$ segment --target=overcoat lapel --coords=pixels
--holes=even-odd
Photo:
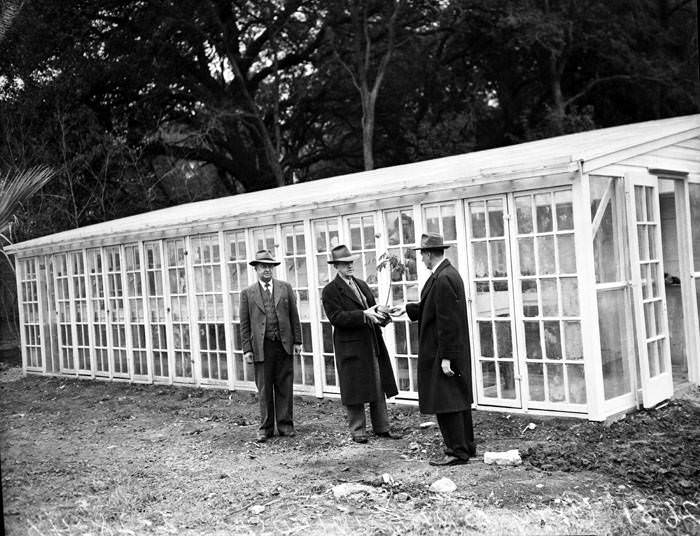
[[[353,301],[361,307],[364,307],[360,300],[355,293],[342,278],[338,275],[336,275],[335,282],[336,285],[342,294],[349,299]]]
[[[275,307],[276,308],[280,301],[282,297],[283,292],[283,288],[280,282],[274,279],[273,280],[273,293],[274,297]]]
[[[255,286],[255,290],[252,293],[253,300],[264,313],[265,310],[262,295],[262,286],[258,281]]]
[[[428,294],[433,285],[435,281],[435,279],[434,274],[431,274],[422,289],[420,299],[422,303],[423,301]]]

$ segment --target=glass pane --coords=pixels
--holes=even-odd
[[[700,184],[688,184],[690,204],[690,222],[700,222]],[[700,273],[700,225],[691,225],[694,270]]]
[[[532,401],[544,401],[544,386],[543,365],[539,363],[528,363],[527,366],[528,373],[529,399]]]
[[[514,366],[513,362],[499,362],[498,366],[500,374],[500,383],[501,397],[507,399],[515,399],[516,395],[515,389]]]
[[[654,188],[649,186],[644,187],[646,206],[646,216],[648,221],[656,221],[656,212],[654,208]]]
[[[559,313],[558,301],[557,280],[552,278],[548,278],[546,279],[541,279],[540,284],[542,299],[542,316],[557,316]]]
[[[425,225],[427,232],[440,233],[439,218],[440,218],[439,207],[426,207],[425,210]]]
[[[572,194],[571,190],[564,191],[559,191],[554,193],[554,199],[556,208],[557,228],[559,231],[566,230],[573,230]]]
[[[502,201],[500,200],[491,200],[487,202],[489,225],[489,237],[500,237],[504,236],[504,223],[503,216]]]
[[[647,344],[648,362],[650,375],[652,378],[656,376],[660,373],[659,364],[658,366],[659,359],[656,341]]]
[[[302,338],[303,352],[312,352],[312,337],[311,324],[305,322],[301,324],[302,328]]]
[[[488,265],[487,242],[477,242],[473,243],[474,269],[475,277],[479,278],[488,277]]]
[[[495,362],[491,361],[481,361],[482,371],[483,390],[486,397],[496,398],[498,395],[497,391],[496,366]]]
[[[478,203],[469,203],[471,218],[471,229],[473,238],[482,238],[486,237],[486,228],[484,208],[482,201]]]
[[[495,240],[491,242],[491,251],[492,277],[503,277],[507,276],[506,252],[505,241],[503,240]]]
[[[493,339],[492,326],[490,321],[479,321],[478,323],[481,351],[481,356],[486,357],[494,357],[494,350]]]
[[[541,359],[542,355],[540,333],[539,322],[526,321],[524,322],[526,346],[527,359]]]
[[[304,356],[304,383],[307,385],[313,385],[314,383],[313,357],[308,355]]]
[[[418,351],[418,328],[416,322],[408,323],[409,327],[410,345],[411,355],[417,355]]]
[[[558,321],[544,321],[545,349],[547,359],[554,360],[558,360],[562,359],[560,326]]]
[[[639,255],[640,261],[649,260],[649,246],[647,226],[645,225],[638,225],[637,228],[638,239]]]
[[[646,338],[648,339],[657,335],[656,317],[655,316],[654,304],[655,303],[652,302],[644,304],[644,312],[646,332]]]
[[[403,244],[413,245],[415,242],[415,230],[413,220],[413,218],[406,213],[402,212],[401,215],[401,223],[403,234]]]
[[[537,223],[537,232],[541,233],[553,231],[553,226],[551,206],[551,193],[546,193],[544,194],[539,194],[535,195],[535,199]]]
[[[446,205],[442,207],[443,224],[443,228],[444,240],[449,241],[457,239],[456,226],[455,205]]]
[[[575,250],[574,237],[573,233],[568,235],[559,235],[557,238],[558,246],[559,268],[560,273],[576,273],[576,257]],[[616,261],[612,261],[613,265]]]
[[[475,304],[477,316],[482,317],[491,317],[490,288],[490,284],[487,282],[476,282],[476,295]]]
[[[522,276],[535,275],[535,266],[534,243],[533,238],[518,238],[520,265],[520,272]]]
[[[549,364],[547,367],[548,385],[549,399],[552,402],[564,402],[566,398],[566,392],[563,374],[563,366],[558,364]]]
[[[409,367],[408,358],[402,357],[397,357],[396,361],[397,367],[398,385],[398,389],[402,391],[406,391],[410,390],[410,382]]]
[[[323,353],[333,353],[332,327],[330,323],[324,322],[322,323],[323,339]]]
[[[536,280],[522,280],[521,283],[523,306],[523,314],[530,317],[539,315],[537,284]]]
[[[664,339],[657,341],[658,350],[659,364],[659,373],[663,373],[667,372],[666,367],[666,363],[664,359],[665,347],[667,339],[668,338],[664,338]]]
[[[564,338],[566,350],[566,358],[570,360],[578,360],[583,359],[583,355],[581,331],[580,322],[568,321],[564,321]]]
[[[497,356],[502,359],[504,358],[508,359],[512,358],[512,347],[511,326],[511,322],[496,321],[495,324],[497,343]]]
[[[650,225],[647,227],[647,231],[649,246],[649,258],[653,260],[654,259],[658,259],[659,253],[658,253],[656,237],[657,238],[657,225]]]
[[[533,231],[532,213],[531,200],[530,196],[522,196],[520,197],[516,197],[517,229],[519,234],[523,234],[532,233]]]
[[[385,226],[387,234],[387,241],[389,246],[398,245],[401,240],[400,234],[399,219],[400,212],[396,211],[390,211],[385,213]]]
[[[567,365],[567,379],[569,387],[569,402],[576,404],[584,404],[587,402],[584,367],[583,365]]]
[[[406,337],[405,325],[402,323],[395,326],[395,335],[396,353],[401,354],[408,354],[408,349]]]
[[[561,278],[560,281],[561,289],[562,311],[563,316],[578,316],[579,314],[578,287],[577,278]]]
[[[493,282],[493,298],[495,307],[494,316],[497,317],[510,317],[510,297],[508,281],[497,280]]]
[[[537,239],[537,248],[539,264],[539,274],[550,274],[555,273],[555,256],[553,236],[539,236]]]
[[[600,339],[605,399],[609,399],[631,392],[631,377],[629,367],[630,359],[635,357],[629,355],[630,337],[628,326],[631,322],[631,311],[626,308],[626,297],[627,289],[619,289],[615,290],[598,292],[598,307]]]
[[[637,221],[646,221],[646,203],[644,197],[643,186],[635,186],[634,189],[635,202],[636,216]]]

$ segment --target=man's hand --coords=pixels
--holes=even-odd
[[[301,355],[302,350],[303,348],[302,344],[294,344],[293,347],[293,354],[296,355]]]
[[[449,377],[454,376],[454,373],[451,368],[450,360],[446,359],[442,359],[441,361],[441,365],[442,371],[445,375]]]
[[[400,305],[402,306],[394,306],[390,308],[389,313],[392,317],[398,317],[404,315],[406,310],[405,305]]]
[[[245,352],[243,356],[246,362],[246,363],[251,364],[254,362],[254,356],[253,352]]]
[[[363,311],[363,313],[368,320],[372,323],[376,324],[380,324],[383,320],[382,315],[375,310],[376,306],[374,306]]]

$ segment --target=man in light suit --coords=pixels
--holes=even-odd
[[[430,461],[431,465],[456,465],[468,463],[469,458],[476,456],[471,410],[472,395],[469,339],[464,287],[462,279],[458,272],[444,256],[444,251],[450,245],[444,245],[442,236],[436,233],[422,234],[420,250],[423,263],[432,272],[422,289],[419,303],[410,303],[392,310],[391,315],[400,315],[405,312],[412,321],[418,321],[419,337],[418,368],[418,383],[419,405],[421,413],[436,415],[446,448],[444,458]]]
[[[260,250],[249,264],[255,267],[258,281],[241,292],[240,311],[240,322],[242,349],[247,362],[255,365],[255,381],[259,394],[261,422],[257,436],[257,442],[264,442],[274,435],[275,425],[280,436],[295,436],[293,420],[293,352],[296,356],[302,352],[302,332],[294,292],[289,283],[272,278],[273,267],[280,264],[268,250]]]
[[[390,431],[386,399],[398,393],[387,349],[383,340],[380,327],[390,322],[388,314],[378,311],[374,297],[367,283],[355,277],[353,263],[358,255],[352,255],[344,244],[331,249],[331,259],[327,262],[334,265],[338,273],[334,280],[327,284],[322,291],[322,302],[327,317],[334,328],[333,341],[342,403],[346,408],[348,424],[353,442],[367,443],[365,403],[369,403],[372,427],[376,436],[391,439],[399,439],[401,435]]]

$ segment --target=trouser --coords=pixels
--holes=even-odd
[[[370,410],[370,417],[373,431],[378,434],[389,431],[389,426],[388,413],[385,395],[382,388],[379,367],[376,357],[373,360],[375,383],[375,392],[376,398],[374,402],[369,402]],[[358,404],[346,405],[346,409],[348,425],[352,437],[364,436],[366,433],[365,403]]]
[[[467,459],[476,455],[476,446],[474,438],[473,426],[471,412],[471,407],[463,411],[447,413],[438,413],[437,418],[446,448],[445,449],[445,455],[452,456],[463,459]]]
[[[259,393],[260,415],[261,422],[259,432],[267,436],[274,436],[275,424],[280,435],[288,434],[294,431],[293,418],[293,359],[285,350],[281,342],[265,339],[263,350],[265,359],[261,362],[255,362],[255,382]]]

